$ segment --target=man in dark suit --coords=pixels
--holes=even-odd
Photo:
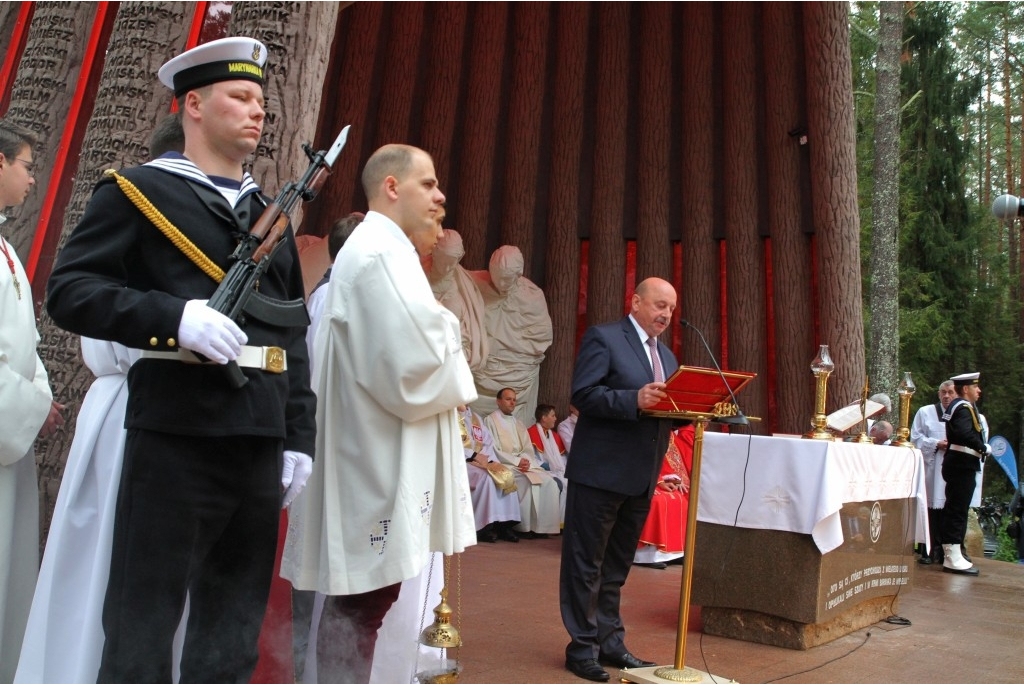
[[[252,39],[233,37],[204,44],[165,63],[158,76],[177,96],[184,138],[184,154],[172,152],[99,183],[81,221],[60,253],[49,282],[48,310],[55,322],[68,331],[141,349],[141,358],[129,370],[124,459],[115,518],[109,579],[103,611],[104,649],[97,682],[172,682],[172,642],[188,593],[190,610],[181,665],[181,682],[248,682],[256,664],[258,638],[273,576],[281,503],[296,495],[311,470],[315,439],[315,398],[309,385],[304,325],[247,317],[243,327],[206,305],[242,234],[249,232],[266,206],[266,200],[242,164],[258,145],[264,123],[263,74],[267,47]],[[279,300],[295,300],[303,296],[303,280],[291,229],[259,283],[260,294]],[[229,386],[222,365],[235,360],[248,380],[243,388]],[[141,209],[139,193],[166,219]],[[269,363],[266,350],[277,348]]]
[[[566,668],[580,677],[599,682],[610,680],[601,663],[627,669],[655,665],[631,655],[624,643],[625,630],[619,612],[621,588],[629,572],[669,438],[672,420],[644,416],[641,412],[664,398],[664,380],[677,367],[673,353],[656,339],[669,325],[677,300],[673,285],[659,278],[649,278],[638,284],[631,302],[631,313],[620,321],[592,327],[585,333],[577,359],[572,384],[572,404],[580,410],[566,474],[568,484],[560,579],[560,603],[563,622],[572,639],[566,649]]]

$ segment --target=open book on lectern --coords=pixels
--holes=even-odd
[[[719,416],[733,416],[739,413],[732,400],[732,396],[737,394],[758,374],[750,372],[720,371],[711,368],[680,366],[666,381],[666,397],[648,409],[644,413],[665,416],[677,416],[682,413],[703,414]]]

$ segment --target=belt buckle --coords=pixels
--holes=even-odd
[[[285,353],[282,348],[274,346],[265,346],[263,349],[263,360],[262,369],[266,371],[279,374],[283,372],[285,368]]]

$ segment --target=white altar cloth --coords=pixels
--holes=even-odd
[[[928,542],[927,506],[922,455],[916,448],[840,442],[784,437],[752,436],[705,431],[699,483],[698,521],[756,529],[767,529],[810,534],[822,555],[838,547],[845,541],[839,512],[845,502],[897,499],[916,499],[916,542]]]

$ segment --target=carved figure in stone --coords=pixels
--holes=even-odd
[[[485,306],[485,325],[489,350],[485,363],[473,373],[480,399],[472,405],[475,410],[483,414],[489,413],[496,393],[502,388],[509,387],[517,390],[518,400],[515,410],[515,416],[525,423],[532,422],[537,400],[539,369],[553,338],[553,328],[543,291],[524,275],[524,258],[519,248],[508,245],[499,248],[492,254],[488,270],[470,272],[482,296]]]

